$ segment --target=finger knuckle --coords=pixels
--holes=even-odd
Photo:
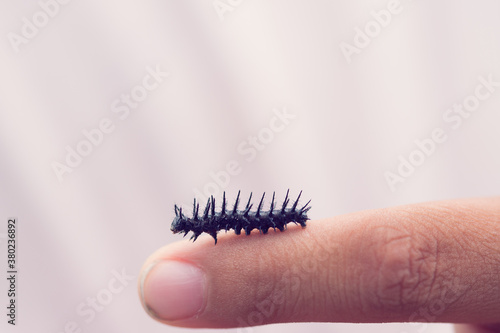
[[[395,310],[399,313],[406,310],[411,311],[431,298],[438,277],[438,247],[437,240],[432,236],[419,233],[411,228],[400,226],[383,226],[372,230],[372,240],[369,251],[371,260],[370,273],[365,275],[361,282],[365,287],[364,295],[365,307],[388,313]]]

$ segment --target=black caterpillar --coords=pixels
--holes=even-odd
[[[217,244],[217,232],[221,230],[227,231],[232,228],[238,236],[243,229],[248,236],[253,229],[257,229],[262,233],[266,234],[269,228],[278,229],[283,232],[289,222],[293,222],[306,228],[307,214],[311,207],[308,206],[311,200],[298,210],[297,207],[302,191],[299,194],[291,208],[287,208],[289,201],[289,189],[280,210],[275,210],[275,194],[274,192],[269,211],[262,211],[265,193],[264,193],[255,212],[250,211],[253,205],[251,204],[252,192],[244,210],[238,210],[240,191],[238,193],[233,209],[228,212],[226,198],[224,191],[222,205],[220,213],[215,211],[215,200],[212,195],[208,200],[204,210],[203,215],[199,215],[199,205],[194,198],[193,213],[191,218],[185,216],[181,208],[175,205],[175,217],[171,225],[171,230],[174,234],[184,232],[185,237],[189,231],[193,232],[192,238],[193,242],[204,232],[212,236]]]

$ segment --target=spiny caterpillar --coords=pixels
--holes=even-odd
[[[233,228],[237,235],[241,235],[241,230],[245,231],[246,235],[249,235],[253,229],[258,229],[260,233],[266,234],[269,228],[278,229],[283,232],[289,222],[293,222],[300,225],[304,228],[308,219],[307,214],[311,207],[308,206],[311,200],[298,210],[297,207],[302,191],[299,194],[291,208],[287,208],[289,201],[289,189],[281,208],[282,209],[275,209],[275,194],[274,192],[269,211],[263,211],[264,193],[255,212],[250,211],[253,205],[251,204],[252,192],[244,210],[238,210],[239,199],[241,190],[239,191],[234,205],[230,212],[227,208],[226,196],[224,191],[221,212],[215,212],[215,200],[213,196],[209,198],[205,207],[203,214],[199,216],[199,205],[194,198],[193,213],[191,218],[185,216],[181,208],[175,205],[175,217],[171,225],[171,230],[174,234],[184,232],[185,237],[189,231],[193,232],[192,238],[193,242],[204,232],[212,236],[217,244],[217,232],[221,230],[227,231]]]

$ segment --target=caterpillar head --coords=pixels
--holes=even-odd
[[[184,219],[178,216],[176,216],[173,221],[171,225],[171,231],[175,234],[181,232],[185,230],[186,223]]]
[[[183,216],[182,208],[179,208],[176,204],[175,206],[175,215],[176,215],[171,225],[171,230],[174,234],[185,231],[186,229],[186,220],[184,214]]]

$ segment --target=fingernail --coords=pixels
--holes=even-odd
[[[141,295],[147,311],[154,317],[164,320],[172,321],[176,320],[187,319],[196,315],[201,311],[204,304],[205,281],[203,272],[199,268],[187,263],[176,261],[166,261],[157,263],[144,273],[141,283]]]

